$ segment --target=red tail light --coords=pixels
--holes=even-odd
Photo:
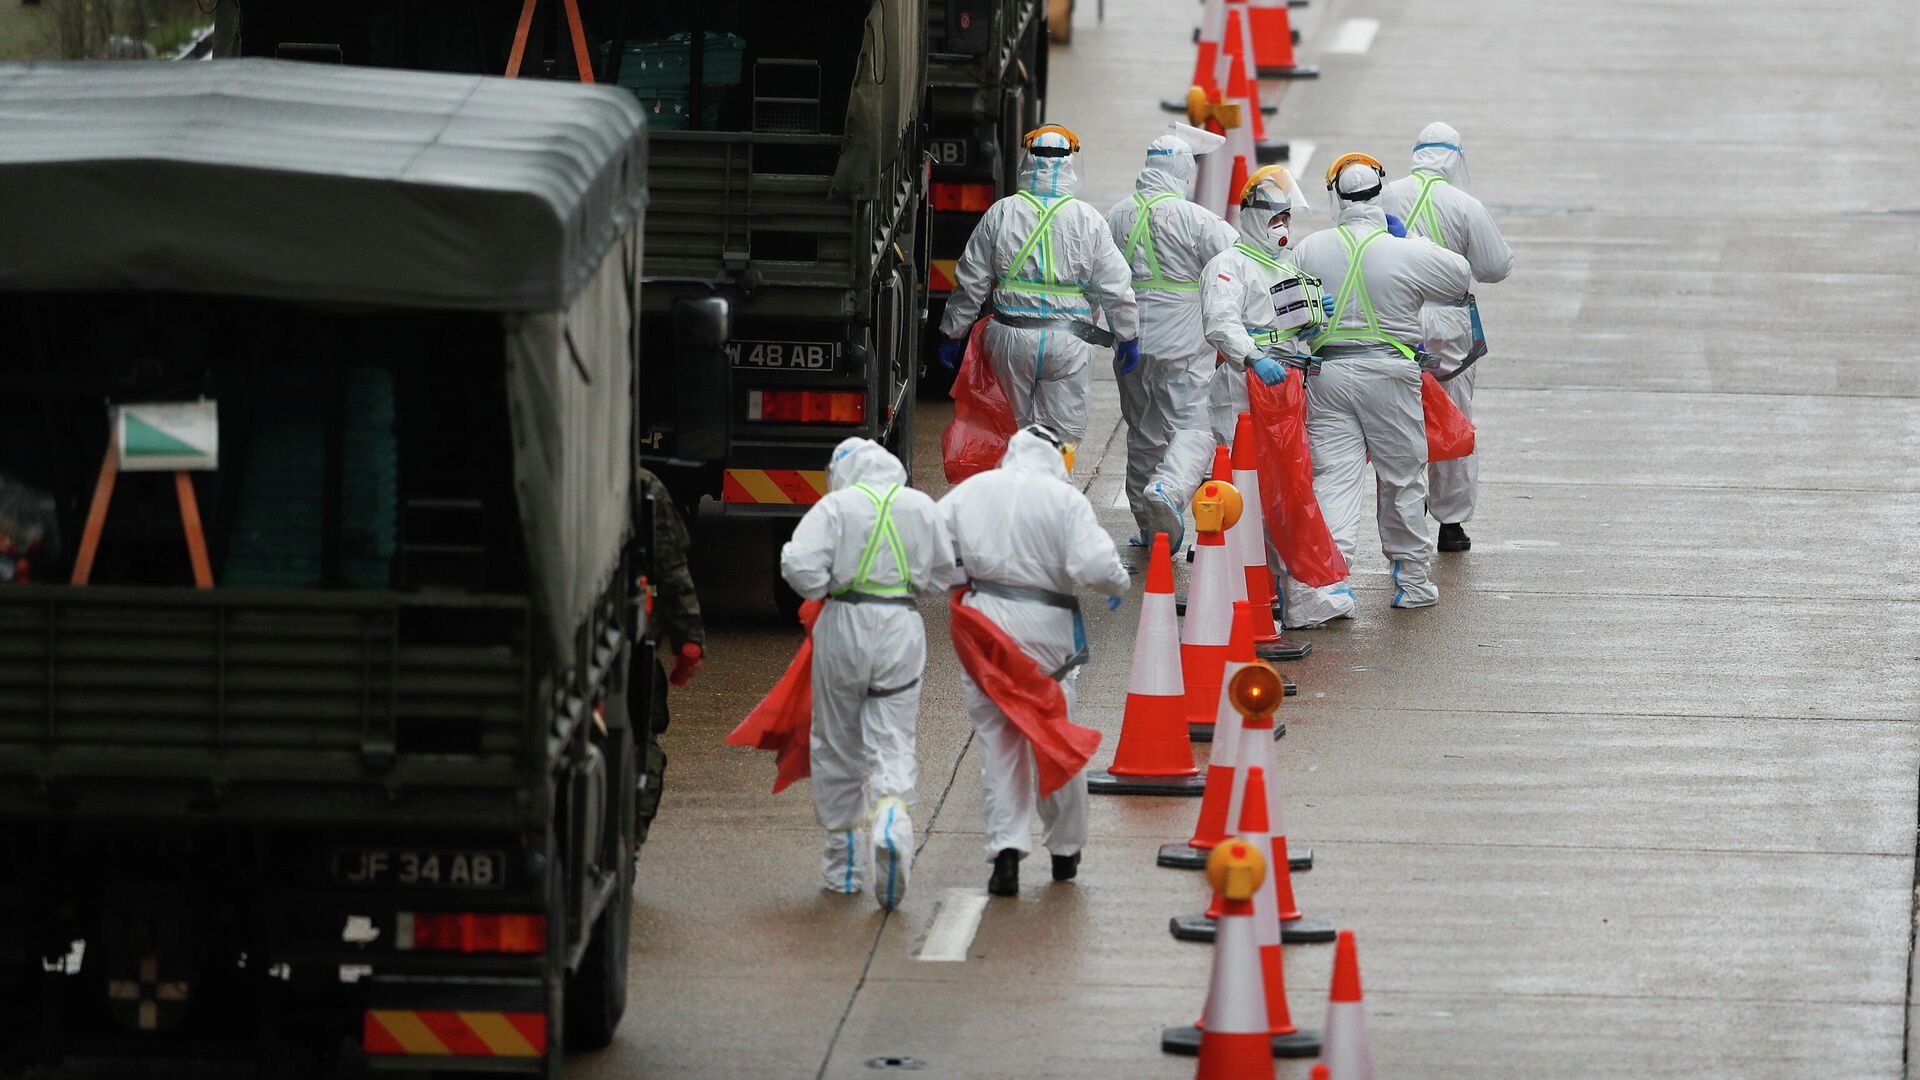
[[[930,198],[933,209],[937,211],[957,211],[975,213],[984,213],[996,199],[992,183],[944,183],[936,182],[931,184]]]
[[[465,952],[536,954],[546,951],[547,916],[530,914],[428,913],[401,912],[396,915],[395,948],[406,951]]]
[[[855,424],[864,423],[866,416],[866,394],[862,391],[812,391],[785,390],[781,391],[748,391],[747,416],[749,420],[769,422]]]

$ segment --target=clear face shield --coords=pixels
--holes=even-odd
[[[1450,140],[1421,141],[1414,146],[1412,168],[1416,171],[1434,172],[1446,177],[1449,183],[1464,188],[1471,187],[1470,172],[1463,148],[1456,136]]]

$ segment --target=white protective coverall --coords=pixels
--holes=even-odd
[[[1155,532],[1166,531],[1176,548],[1181,542],[1182,510],[1207,473],[1215,443],[1208,430],[1207,403],[1215,362],[1214,348],[1205,341],[1201,315],[1199,274],[1208,261],[1234,243],[1235,230],[1212,212],[1189,200],[1197,162],[1189,139],[1170,133],[1151,142],[1132,197],[1113,206],[1106,216],[1113,239],[1128,260],[1139,309],[1141,356],[1133,374],[1124,374],[1116,358],[1115,372],[1128,433],[1125,489],[1144,547]]]
[[[1323,310],[1309,310],[1310,323],[1295,329],[1276,329],[1279,320],[1270,290],[1282,280],[1305,274],[1288,259],[1287,246],[1269,228],[1276,204],[1287,207],[1290,215],[1308,209],[1294,184],[1276,184],[1239,210],[1237,223],[1238,243],[1209,262],[1203,273],[1203,309],[1207,342],[1222,358],[1213,378],[1210,409],[1214,435],[1230,444],[1239,413],[1247,410],[1246,370],[1250,361],[1263,355],[1306,355],[1309,341],[1326,323]],[[1318,591],[1291,579],[1270,541],[1267,547],[1269,565],[1280,591],[1283,624],[1289,628],[1311,627],[1353,614],[1352,590],[1343,582]],[[1308,293],[1318,296],[1326,283],[1318,283]],[[1290,370],[1287,378],[1303,378],[1300,370]]]
[[[1296,246],[1295,263],[1337,295],[1332,329],[1314,340],[1321,369],[1307,380],[1308,436],[1313,458],[1315,495],[1332,536],[1351,569],[1357,550],[1365,469],[1370,457],[1377,476],[1377,513],[1384,554],[1392,565],[1394,607],[1423,607],[1437,602],[1438,590],[1430,574],[1435,545],[1425,518],[1427,448],[1418,363],[1410,346],[1421,339],[1421,308],[1428,303],[1462,300],[1471,286],[1467,260],[1423,239],[1388,235],[1379,197],[1383,179],[1373,167],[1358,161],[1343,168],[1336,178],[1338,206],[1334,228],[1308,236]],[[1361,250],[1361,273],[1349,278],[1350,246]]]
[[[950,340],[964,337],[978,316],[994,312],[1024,320],[1049,320],[1059,328],[1018,328],[996,320],[985,330],[985,344],[1020,427],[1038,421],[1075,445],[1087,435],[1092,362],[1109,351],[1081,339],[1065,327],[1096,325],[1095,307],[1102,311],[1117,342],[1138,339],[1139,319],[1129,271],[1097,209],[1072,197],[1078,183],[1072,156],[1038,156],[1029,149],[1020,168],[1020,191],[991,205],[971,236],[955,271],[956,287],[948,298],[941,330]],[[1049,131],[1036,137],[1034,150],[1066,151],[1066,137]]]
[[[1110,536],[1098,523],[1092,504],[1068,480],[1060,450],[1024,429],[1014,434],[999,467],[963,481],[939,500],[962,579],[1071,597],[1081,587],[1119,598],[1129,590],[1129,577]],[[966,706],[981,742],[986,857],[990,861],[1002,850],[1032,851],[1031,826],[1036,800],[1036,769],[1029,741],[982,691],[963,674]],[[1035,599],[1019,599],[975,591],[961,600],[998,624],[1041,668],[1054,672],[1079,654],[1085,643],[1077,612]],[[1087,786],[1084,772],[1039,803],[1044,844],[1054,856],[1071,856],[1081,850],[1087,838]],[[1061,679],[1070,714],[1075,702],[1076,668]]]
[[[892,907],[904,892],[914,846],[907,808],[916,798],[915,730],[926,652],[924,624],[912,596],[944,594],[951,584],[951,542],[937,506],[928,495],[907,487],[903,463],[875,441],[852,437],[838,445],[828,468],[830,490],[801,520],[781,552],[781,574],[790,587],[805,598],[829,598],[813,629],[811,763],[811,787],[818,823],[829,831],[823,863],[827,889],[850,894],[862,888],[862,868],[871,861],[873,890],[883,906]],[[863,845],[862,830],[872,816],[871,852]]]
[[[1384,209],[1405,221],[1409,235],[1420,235],[1467,258],[1475,282],[1499,282],[1512,270],[1513,252],[1482,203],[1465,190],[1466,164],[1460,137],[1450,125],[1436,122],[1422,130],[1413,153],[1412,174],[1388,184],[1380,201]],[[1477,496],[1478,456],[1474,455],[1429,465],[1428,512],[1441,523],[1462,524],[1472,518]],[[1453,372],[1464,360],[1474,341],[1470,316],[1464,304],[1442,302],[1428,305],[1422,312],[1422,339],[1431,362],[1439,374]],[[1472,367],[1441,384],[1470,420],[1477,367]]]

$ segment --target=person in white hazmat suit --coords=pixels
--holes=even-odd
[[[1390,236],[1380,198],[1384,185],[1384,167],[1367,155],[1349,154],[1337,159],[1326,175],[1336,226],[1309,236],[1296,245],[1294,263],[1336,292],[1331,324],[1313,340],[1319,370],[1307,378],[1308,438],[1313,458],[1315,495],[1330,532],[1350,568],[1357,552],[1365,470],[1370,458],[1377,477],[1376,510],[1384,554],[1391,564],[1394,608],[1424,607],[1438,602],[1438,588],[1430,576],[1435,543],[1425,521],[1427,449],[1419,364],[1413,344],[1421,339],[1421,308],[1429,303],[1462,301],[1472,284],[1467,260],[1422,238]]]
[[[1033,425],[1015,433],[998,468],[974,475],[949,491],[938,503],[952,538],[957,572],[971,589],[961,602],[979,610],[1061,683],[1071,715],[1078,665],[1085,661],[1085,636],[1074,591],[1088,588],[1107,595],[1111,609],[1129,589],[1129,574],[1085,495],[1070,483],[1059,436]],[[1029,741],[984,692],[963,674],[966,707],[980,739],[987,857],[993,864],[988,891],[1005,897],[1018,894],[1018,862],[1032,849],[1031,826],[1036,801],[1036,767]],[[1055,881],[1074,878],[1087,836],[1087,786],[1084,771],[1038,805]]]
[[[907,475],[901,461],[875,441],[850,437],[836,447],[828,468],[830,491],[805,514],[781,552],[781,576],[802,597],[827,601],[813,629],[811,763],[811,789],[818,822],[828,833],[823,862],[826,889],[843,893],[859,892],[865,874],[880,905],[892,909],[905,893],[914,848],[909,806],[914,802],[917,773],[915,732],[926,655],[925,628],[913,596],[944,594],[951,584],[951,543],[940,512],[930,496],[905,486]]]
[[[1017,193],[994,203],[980,220],[958,261],[942,324],[941,362],[957,368],[970,327],[981,314],[993,315],[983,339],[997,378],[1007,394],[1017,424],[1042,423],[1075,445],[1088,430],[1092,362],[1110,349],[1130,371],[1139,356],[1139,319],[1129,270],[1097,209],[1073,197],[1079,183],[1073,161],[1080,142],[1070,131],[1052,124],[1028,133]],[[1096,311],[1103,313],[1109,327],[1100,328]]]
[[[1490,283],[1504,280],[1512,270],[1513,252],[1482,203],[1464,189],[1470,181],[1460,135],[1452,126],[1436,121],[1422,130],[1413,149],[1411,174],[1387,185],[1380,200],[1384,209],[1404,220],[1411,235],[1422,236],[1466,258],[1475,282]],[[1444,378],[1443,388],[1470,420],[1476,367],[1461,369],[1475,338],[1470,311],[1465,303],[1442,302],[1428,305],[1422,312],[1422,338],[1431,367]],[[1471,542],[1463,526],[1473,515],[1477,498],[1478,454],[1430,464],[1426,509],[1440,524],[1438,547],[1441,552],[1470,550]]]
[[[1141,363],[1132,371],[1115,370],[1127,432],[1126,495],[1139,531],[1134,546],[1150,546],[1154,533],[1165,531],[1176,550],[1183,540],[1183,508],[1206,475],[1214,445],[1207,418],[1208,395],[1215,362],[1214,348],[1205,341],[1201,317],[1201,269],[1234,241],[1235,230],[1211,211],[1189,200],[1197,170],[1196,154],[1213,152],[1225,141],[1224,137],[1176,122],[1150,144],[1132,196],[1116,205],[1106,214],[1112,237],[1129,263],[1140,316]]]
[[[1222,358],[1211,383],[1211,421],[1216,439],[1230,443],[1239,413],[1248,410],[1247,372],[1275,386],[1290,378],[1302,378],[1311,358],[1308,342],[1325,326],[1332,303],[1319,280],[1307,275],[1288,259],[1293,213],[1311,210],[1291,175],[1281,166],[1271,164],[1250,175],[1239,196],[1235,244],[1204,268],[1202,302],[1206,341]],[[1354,601],[1345,582],[1317,591],[1291,579],[1269,542],[1268,559],[1280,591],[1282,623],[1289,628],[1305,628],[1352,615]]]

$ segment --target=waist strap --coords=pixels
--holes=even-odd
[[[1001,312],[994,312],[993,320],[1011,328],[1064,332],[1098,347],[1112,347],[1116,339],[1112,332],[1076,320],[1012,315]]]
[[[855,591],[850,589],[830,596],[829,600],[850,604],[875,604],[899,606],[913,608],[918,606],[911,595],[894,595]]]
[[[1007,584],[975,578],[971,580],[969,586],[972,591],[987,595],[1024,602],[1037,603],[1069,611],[1073,615],[1075,652],[1048,676],[1056,681],[1064,678],[1076,668],[1087,663],[1090,657],[1079,603],[1076,597],[1036,587]]]
[[[1011,600],[1038,603],[1071,611],[1078,611],[1080,606],[1076,597],[1036,587],[1008,584],[975,578],[970,580],[970,589],[975,592]]]

